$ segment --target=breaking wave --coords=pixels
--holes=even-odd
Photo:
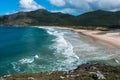
[[[64,34],[65,33],[67,32],[64,32],[59,29],[59,30],[52,28],[48,28],[46,29],[48,34],[56,36],[57,37],[53,40],[54,42],[54,44],[49,47],[54,50],[54,53],[58,59],[58,65],[63,66],[62,70],[63,69],[65,68],[66,69],[71,69],[77,66],[78,63],[81,64],[85,61],[80,60],[82,61],[80,61],[79,57],[75,54],[73,49],[74,49],[73,45],[66,39],[63,37],[65,37]],[[61,58],[61,56],[65,58],[66,59],[61,60],[63,59],[60,59],[58,58]],[[62,68],[58,68],[60,69]]]
[[[32,73],[53,71],[67,70],[73,69],[77,67],[79,65],[89,62],[95,63],[101,61],[100,63],[104,63],[103,62],[107,64],[116,65],[120,64],[120,57],[118,56],[120,52],[120,51],[116,49],[112,49],[107,47],[95,44],[95,42],[90,43],[92,42],[87,38],[82,37],[84,36],[78,34],[75,32],[69,30],[57,29],[56,28],[40,27],[35,28],[31,27],[33,28],[26,28],[19,30],[19,29],[11,31],[10,33],[14,32],[13,34],[9,35],[8,34],[8,38],[4,38],[4,35],[3,37],[4,41],[8,41],[4,43],[0,42],[5,45],[8,43],[8,46],[3,48],[6,50],[1,49],[4,47],[0,48],[0,50],[4,53],[0,55],[3,56],[5,56],[5,58],[1,57],[0,71],[0,76],[7,75],[5,74],[22,73]],[[11,36],[16,39],[12,40],[14,39],[11,40]],[[12,41],[16,43],[7,42],[10,41]],[[6,56],[7,55],[13,55],[11,56]],[[5,49],[9,48],[8,49],[8,50]],[[3,54],[6,53],[6,55]],[[19,33],[17,32],[20,31]],[[10,47],[11,46],[12,46],[14,47]],[[21,34],[21,38],[20,36]]]

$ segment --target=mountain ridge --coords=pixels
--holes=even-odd
[[[41,9],[37,10],[28,12],[19,12],[14,14],[8,15],[0,16],[0,25],[3,26],[1,25],[10,26],[16,25],[21,26],[30,26],[28,25],[37,26],[104,26],[111,27],[120,28],[119,25],[120,27],[120,11],[114,12],[100,10],[89,12],[76,16],[70,15],[71,14],[66,14],[59,12],[53,13],[43,9]]]

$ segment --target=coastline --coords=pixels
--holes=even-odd
[[[108,32],[104,31],[96,30],[91,30],[77,29],[67,27],[53,26],[46,26],[46,28],[53,28],[66,29],[74,31],[78,33],[86,36],[92,38],[96,41],[99,40],[98,43],[100,40],[102,44],[103,43],[105,45],[116,48],[120,49],[120,42],[119,44],[120,38],[120,32],[112,31],[114,32],[106,31]]]
[[[118,38],[116,38],[116,35],[119,35],[118,32],[115,32],[115,33],[111,33],[110,34],[107,32],[103,34],[100,34],[103,33],[104,31],[97,31],[97,30],[83,30],[83,29],[73,29],[73,28],[67,28],[67,27],[54,27],[54,26],[51,26],[50,27],[49,26],[45,28],[58,28],[58,29],[66,29],[66,30],[71,30],[71,31],[74,31],[82,35],[85,35],[86,37],[95,38],[93,40],[95,39],[95,42],[97,40],[99,42],[99,39],[101,42],[104,42],[110,45],[115,47],[115,48],[120,48],[120,46],[116,46],[117,43],[119,43],[120,40],[119,39],[120,39],[120,36]],[[81,67],[85,66],[85,69],[86,69],[87,66],[89,68],[90,65],[90,70],[91,70],[91,68],[98,67],[98,66],[103,66],[104,69],[105,67],[110,67],[110,70],[111,68],[114,68],[110,66],[99,64],[96,65],[96,64],[83,64],[83,65],[78,66],[78,68],[75,69],[76,71],[78,71],[84,68],[81,68]],[[28,75],[27,76],[28,76],[27,79],[31,78],[31,75],[35,75],[36,76],[36,74],[38,75],[43,75],[43,78],[44,78],[45,75],[50,73],[50,76],[51,76],[51,73],[54,73],[52,76],[56,76],[54,74],[59,73],[59,71],[57,71],[55,73],[54,72],[48,72],[44,74],[44,73],[42,74],[41,73],[38,73],[39,74],[35,73],[33,74],[31,73]],[[79,72],[84,74],[85,73],[87,77],[90,74],[91,77],[91,74],[92,74],[92,76],[96,76],[97,73],[97,71],[94,72],[94,75],[93,72],[94,70],[87,73],[85,73],[87,71],[85,70],[85,72]],[[111,42],[112,40],[109,41],[109,39],[108,38],[110,38],[111,39],[112,36],[115,40],[118,40],[118,42],[115,41],[115,44]],[[12,76],[13,76],[13,79],[14,79],[14,74],[12,75],[5,76],[5,78],[9,78],[12,79]],[[15,74],[16,75],[18,76],[16,78],[21,78],[21,77],[19,77],[21,74],[18,74],[19,75]],[[115,70],[117,70],[118,67],[117,66],[114,67]],[[22,77],[27,75],[26,74],[22,74]],[[60,78],[63,78],[63,76],[62,77],[58,75]],[[67,76],[68,74],[64,75]],[[72,74],[70,76],[72,75],[73,76],[74,74]],[[116,73],[116,75],[119,75]],[[75,76],[79,77],[77,76],[77,74]],[[45,27],[43,27],[44,29]],[[102,72],[101,69],[100,70]],[[34,76],[33,77],[35,79]],[[64,78],[66,78],[66,77],[64,77]],[[75,80],[77,80],[76,78]],[[104,73],[101,73],[104,74]],[[46,75],[49,76],[49,75]],[[7,79],[4,79],[7,80]],[[104,40],[104,39],[106,39]],[[80,77],[82,77],[80,76]],[[87,79],[85,78],[87,80]],[[8,79],[8,80],[10,80]],[[38,26],[39,27],[39,26]],[[42,27],[41,27],[42,28]],[[106,38],[107,37],[107,38]],[[107,40],[108,39],[108,40]],[[114,40],[113,40],[114,41]],[[92,66],[92,67],[91,66]],[[89,70],[88,71],[89,71]],[[61,73],[61,72],[60,72]],[[66,73],[67,73],[67,72]],[[62,75],[62,74],[61,74]],[[81,74],[80,74],[81,75]],[[106,76],[106,75],[105,75]],[[68,79],[69,79],[69,78]],[[43,80],[43,79],[42,79]],[[65,79],[66,80],[66,79]],[[89,80],[89,79],[88,80]]]
[[[120,32],[116,32],[112,33],[101,31],[97,31],[87,30],[83,30],[77,29],[79,30],[74,30],[77,32],[86,36],[90,37],[97,40],[94,41],[99,40],[105,44],[105,45],[116,48],[120,49],[120,42],[119,44],[120,38]]]
[[[79,66],[75,69],[68,71],[58,71],[39,73],[32,73],[16,74],[8,75],[0,78],[0,80],[119,80],[120,78],[120,66],[112,66],[101,64],[92,64],[86,63],[88,64],[84,64]]]

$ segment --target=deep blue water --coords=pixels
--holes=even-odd
[[[75,68],[79,65],[88,62],[105,62],[106,64],[115,65],[120,65],[119,60],[120,59],[118,55],[120,55],[120,51],[117,49],[110,48],[97,44],[94,42],[93,42],[81,35],[78,35],[78,33],[68,30],[59,29],[51,28],[30,27],[0,27],[0,76],[2,76],[15,73],[32,73],[49,71],[60,70],[69,70]]]
[[[70,48],[66,45],[68,44],[63,45],[62,42],[65,43],[64,40],[63,35],[57,31],[55,31],[51,29],[38,28],[32,27],[27,28],[25,27],[19,27],[21,28],[15,27],[1,27],[0,30],[0,76],[6,75],[14,73],[18,73],[35,72],[42,72],[47,71],[60,70],[65,69],[65,70],[69,69],[69,65],[66,66],[64,62],[66,59],[67,61],[67,57],[65,57],[66,53],[65,54],[61,54],[65,52],[64,51],[62,47],[59,51],[59,45],[57,45],[57,43],[60,44],[60,47],[65,46],[65,47],[67,51],[67,47]],[[60,41],[56,39],[61,39],[63,41],[61,41]],[[58,38],[57,36],[58,34]],[[72,62],[74,62],[73,60]]]
[[[14,70],[13,66],[15,67],[16,62],[22,59],[26,58],[27,61],[27,57],[28,58],[28,61],[26,63],[30,61],[32,59],[29,59],[30,58],[36,55],[37,57],[38,55],[40,56],[44,59],[45,58],[49,59],[47,58],[51,57],[51,59],[55,57],[50,53],[54,53],[53,52],[51,49],[47,49],[50,47],[47,47],[53,43],[53,41],[50,41],[55,38],[55,36],[47,35],[49,34],[45,31],[47,30],[42,29],[32,28],[33,27],[29,28],[17,28],[13,27],[11,28],[8,27],[4,28],[0,28],[0,74],[4,74],[3,75],[13,72],[18,72]],[[17,71],[19,72],[23,72],[25,71],[24,67],[23,70],[21,67],[21,69]],[[24,59],[23,62],[24,64]]]

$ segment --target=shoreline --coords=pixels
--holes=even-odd
[[[77,34],[81,34],[87,37],[91,38],[96,41],[98,41],[98,43],[108,46],[114,48],[120,49],[120,42],[119,44],[120,40],[120,31],[119,33],[114,31],[113,33],[106,32],[106,34],[100,34],[105,32],[106,31],[94,30],[90,30],[80,29],[76,29],[71,27],[59,26],[31,26],[29,27],[43,28],[49,28],[64,29],[69,30],[79,33]],[[24,26],[22,27],[26,27],[28,26]],[[18,26],[21,27],[23,26]]]
[[[74,30],[77,32],[81,34],[92,38],[96,40],[98,40],[102,41],[101,42],[102,44],[103,42],[103,44],[108,46],[111,47],[117,48],[120,49],[120,42],[119,44],[120,38],[120,33],[116,32],[112,33],[107,32],[104,34],[100,34],[105,32],[103,31],[95,31],[87,30],[83,30],[77,29],[79,30]],[[100,44],[100,42],[98,41],[99,42]]]
[[[114,35],[112,34],[108,35],[107,32],[105,34],[99,34],[105,31],[96,31],[96,30],[83,30],[83,29],[74,29],[74,28],[67,28],[67,27],[58,27],[56,26],[56,27],[52,26],[45,27],[45,26],[41,27],[41,28],[58,28],[58,29],[66,29],[66,30],[71,30],[71,31],[77,32],[77,33],[86,36],[87,37],[93,38],[93,41],[95,39],[95,42],[97,40],[98,44],[100,40],[102,44],[102,42],[109,44],[108,46],[110,45],[110,46],[113,46],[113,47],[118,48],[120,49],[120,45],[118,44],[119,42],[117,42],[116,41],[114,43],[112,43],[112,40],[110,40],[108,39],[110,35],[112,37],[114,38],[114,36],[119,34],[116,34],[116,32],[114,33]],[[8,76],[5,76],[5,78],[11,78],[11,76],[14,76],[14,75],[8,75]],[[90,64],[91,65],[93,66],[93,68],[97,66],[95,64]],[[89,64],[82,64],[85,65],[87,67],[89,66]],[[36,28],[40,28],[40,26],[35,26]],[[82,67],[82,65],[79,66],[77,66],[81,68]],[[104,67],[106,67],[106,66],[109,67],[109,66],[106,65]],[[99,66],[103,65],[103,64],[101,64]],[[97,71],[93,73],[97,73]],[[47,73],[46,74],[49,74],[50,72]],[[117,43],[119,46],[116,45]],[[116,66],[115,69],[118,67]],[[117,38],[114,39],[117,40]],[[40,73],[40,75],[43,75]],[[23,77],[25,74],[23,74]],[[118,41],[120,41],[120,40],[118,40]],[[77,68],[78,70],[79,68]],[[44,75],[46,75],[43,73]],[[120,35],[119,35],[120,38]],[[91,72],[88,72],[91,73]],[[37,74],[37,73],[34,73]],[[106,37],[108,37],[106,38]],[[107,35],[106,34],[107,34]],[[112,35],[112,36],[111,35]],[[119,39],[119,38],[118,38]],[[110,68],[111,69],[111,68]],[[58,72],[57,72],[58,73]],[[31,74],[30,74],[31,75]],[[34,74],[33,74],[34,75]],[[19,76],[19,75],[18,75]],[[18,77],[17,77],[18,78]],[[28,79],[28,78],[27,79]]]
[[[77,29],[66,27],[52,26],[43,26],[43,28],[52,28],[64,29],[71,30],[83,35],[94,39],[95,41],[100,40],[98,42],[107,46],[116,48],[120,49],[120,42],[119,44],[120,38],[120,32],[114,32],[116,31],[112,32],[108,32],[110,31],[107,32],[98,30],[91,30]],[[41,26],[34,26],[37,27],[41,27],[42,28]]]
[[[120,78],[120,66],[111,66],[103,64],[92,64],[86,63],[88,64],[84,64],[79,66],[75,69],[68,71],[57,71],[47,72],[41,73],[43,72],[37,73],[31,73],[17,74],[7,75],[0,78],[0,80],[119,80]]]

